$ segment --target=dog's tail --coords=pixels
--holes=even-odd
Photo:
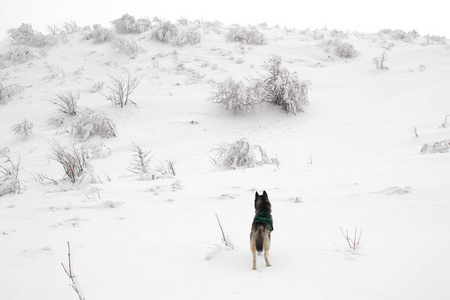
[[[257,228],[255,235],[255,244],[257,252],[259,253],[263,252],[264,241],[265,235],[265,226],[263,225],[258,225]]]

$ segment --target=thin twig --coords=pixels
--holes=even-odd
[[[348,234],[348,230],[346,230],[346,234],[345,235],[341,227],[340,228],[341,232],[344,237],[347,241],[350,248],[356,250],[356,247],[359,245],[362,234],[362,227],[361,229],[358,237],[357,231],[357,227],[355,227],[355,233],[353,241],[349,236]]]
[[[224,244],[228,246],[227,243],[225,235],[219,219],[217,213],[215,213],[217,220],[223,236],[223,242],[226,243]]]
[[[76,275],[72,273],[71,257],[71,253],[70,244],[71,243],[67,242],[68,248],[68,259],[69,267],[67,271],[67,269],[62,262],[61,264],[64,270],[67,275],[71,280],[72,283],[71,286],[77,294],[79,298],[79,300],[84,300],[86,299],[82,297],[78,288],[76,284],[75,279]]]

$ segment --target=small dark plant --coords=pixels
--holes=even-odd
[[[62,92],[56,95],[58,97],[55,99],[49,101],[51,102],[57,106],[59,111],[70,116],[75,116],[77,113],[77,103],[79,99],[80,98],[79,93],[75,94],[71,91],[66,91],[68,92]]]
[[[123,107],[130,103],[137,104],[131,100],[131,96],[138,85],[140,81],[135,77],[132,78],[128,72],[127,77],[117,76],[115,77],[111,76],[111,83],[106,86],[107,92],[101,92],[103,96],[105,96],[113,105]]]

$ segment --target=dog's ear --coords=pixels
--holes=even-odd
[[[255,198],[256,200],[259,196],[258,192],[256,190],[255,194]]]
[[[268,199],[268,196],[265,190],[263,192],[263,197],[266,199]]]

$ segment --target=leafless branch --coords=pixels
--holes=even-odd
[[[234,248],[234,246],[227,236],[225,234],[223,228],[221,224],[218,216],[217,213],[215,213],[216,217],[217,220],[222,233],[222,240],[225,245],[226,246],[232,249]]]
[[[62,262],[61,264],[64,270],[67,275],[71,280],[72,283],[71,286],[77,294],[79,298],[79,300],[84,300],[85,298],[81,296],[81,294],[76,284],[75,279],[76,275],[72,273],[71,254],[70,244],[71,243],[67,242],[68,248],[68,270],[66,267]]]

